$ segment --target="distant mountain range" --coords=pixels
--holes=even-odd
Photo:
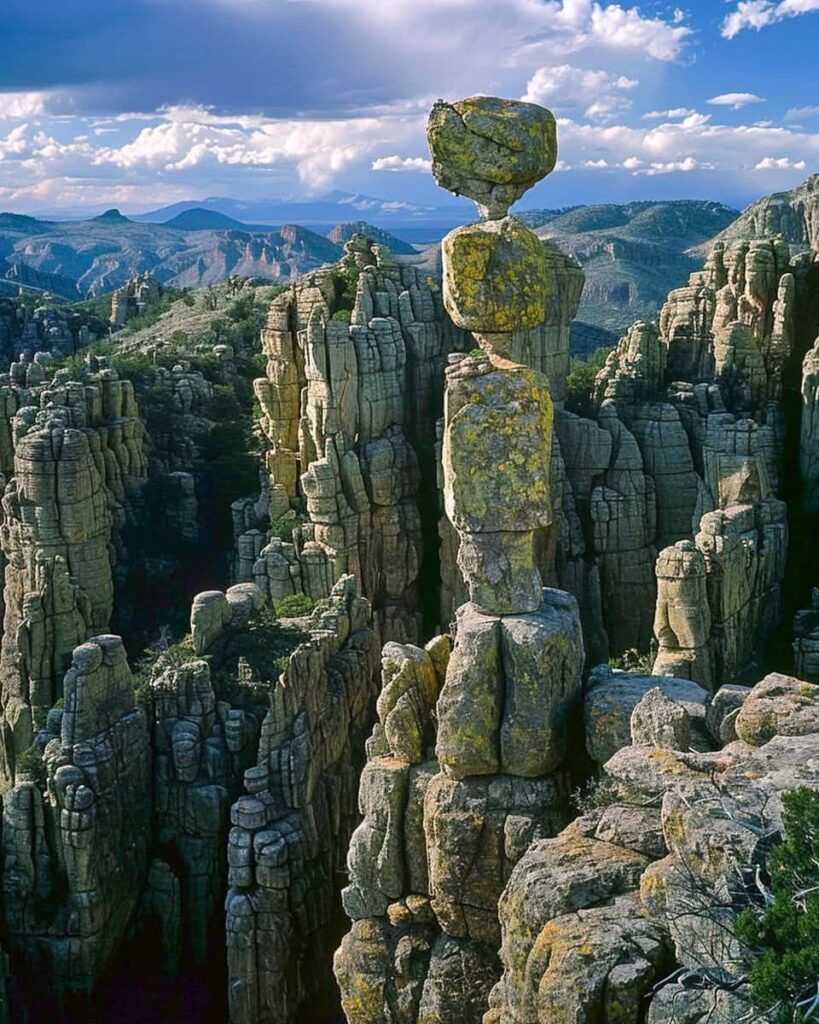
[[[180,287],[216,284],[235,274],[284,282],[341,256],[343,242],[356,230],[366,232],[397,253],[415,253],[415,248],[381,228],[358,221],[334,226],[328,237],[300,225],[287,224],[280,227],[246,225],[216,211],[190,207],[175,214],[167,223],[137,222],[113,210],[86,221],[53,222],[12,214],[0,214],[0,288],[9,291],[21,286],[47,291],[71,300],[115,290],[136,273],[149,270],[163,283]]]
[[[426,245],[433,266],[438,241],[450,228],[475,218],[470,203],[434,207],[392,202],[334,191],[312,202],[244,201],[220,198],[178,203],[130,218],[113,209],[89,220],[49,220],[0,212],[0,288],[35,287],[72,300],[113,290],[137,272],[151,270],[160,281],[178,286],[200,286],[220,282],[233,273],[283,282],[339,257],[344,242],[356,231],[365,232],[398,255],[411,256]],[[588,205],[552,210],[525,210],[517,214],[540,235],[577,257],[588,278],[578,318],[599,328],[618,333],[636,318],[653,318],[669,290],[684,284],[713,240],[763,236],[782,232],[793,245],[819,247],[819,174],[792,190],[761,199],[741,213],[716,202],[689,200]]]
[[[718,236],[719,240],[729,240],[752,237],[766,237],[781,233],[793,247],[819,249],[819,174],[815,174],[793,189],[764,197],[750,205],[739,217]]]
[[[737,218],[739,212],[716,202],[690,200],[636,202],[623,205],[607,204],[576,207],[560,210],[530,210],[519,215],[542,237],[553,240],[561,249],[574,255],[582,265],[586,274],[586,282],[578,319],[618,333],[636,319],[653,319],[670,290],[687,282],[689,274],[701,267],[702,259],[689,251],[723,230]]]
[[[262,225],[267,226],[293,223],[308,227],[321,234],[326,234],[334,225],[351,221],[365,221],[397,233],[410,242],[429,242],[439,239],[454,226],[471,221],[474,208],[468,201],[450,202],[440,206],[425,206],[407,202],[393,201],[335,190],[313,200],[295,201],[276,199],[266,201],[233,199],[222,197],[178,202],[146,213],[131,216],[137,223],[167,223],[196,209],[198,218],[206,212],[222,216],[245,225]]]

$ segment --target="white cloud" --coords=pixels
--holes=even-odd
[[[764,98],[752,93],[746,92],[731,92],[715,96],[707,100],[708,105],[721,106],[726,106],[738,110],[746,106],[759,103],[767,102]]]
[[[44,91],[22,91],[18,92],[0,92],[0,119],[25,119],[41,115],[45,113],[52,94]]]
[[[791,123],[814,118],[819,117],[819,105],[810,105],[802,107],[792,108],[787,111],[784,119],[786,123]]]
[[[787,157],[776,158],[770,157],[765,157],[756,164],[755,170],[761,170],[765,171],[774,170],[790,170],[792,169],[802,171],[806,169],[806,160],[794,161]]]
[[[598,43],[613,48],[641,50],[655,59],[669,61],[677,59],[692,30],[682,23],[682,14],[677,10],[671,23],[659,18],[644,18],[637,7],[625,9],[618,4],[612,4],[605,7],[595,3],[591,15],[592,34]]]
[[[625,110],[631,107],[632,101],[623,95],[639,86],[638,80],[602,70],[590,70],[578,68],[567,63],[555,66],[538,68],[529,80],[523,100],[552,108],[558,111],[585,108],[585,116],[597,120],[608,120],[617,111]]]
[[[690,156],[681,160],[664,162],[654,162],[644,173],[649,176],[677,172],[688,173],[697,170],[715,170],[715,164],[708,162],[701,162]]]
[[[804,167],[819,163],[819,133],[808,133],[779,126],[730,125],[715,123],[709,115],[693,114],[678,122],[665,122],[648,128],[623,125],[602,126],[562,119],[559,124],[561,157],[569,166],[578,167],[585,161],[605,160],[611,168],[619,167],[633,175],[651,175],[710,171],[736,175],[751,174],[761,162],[765,168],[785,173],[800,172]],[[772,159],[774,153],[777,163],[762,163]]]
[[[418,172],[431,173],[432,163],[430,159],[419,157],[402,158],[396,155],[378,158],[372,162],[371,169],[375,171],[404,172]]]
[[[819,11],[819,0],[746,0],[741,0],[735,9],[724,18],[721,29],[722,36],[731,40],[745,29],[754,29],[758,30],[800,15]]]
[[[312,189],[328,187],[340,171],[367,158],[374,151],[418,135],[424,120],[416,117],[398,118],[360,118],[330,121],[300,120],[270,120],[262,118],[224,118],[196,108],[176,109],[164,112],[165,121],[143,128],[133,140],[121,146],[98,149],[93,158],[94,165],[112,164],[124,170],[149,169],[171,174],[208,166],[243,166],[294,168],[300,181]]]
[[[678,107],[660,111],[651,111],[642,115],[644,120],[677,120],[688,117],[696,113],[694,109],[683,107]]]

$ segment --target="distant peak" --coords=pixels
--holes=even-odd
[[[115,208],[113,208],[92,219],[96,222],[113,223],[130,223],[129,219],[121,214],[119,210]]]

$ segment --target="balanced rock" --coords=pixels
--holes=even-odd
[[[482,334],[498,334],[537,327],[546,319],[548,286],[547,257],[541,240],[515,217],[504,218],[456,228],[445,237],[442,247],[444,300],[447,311],[455,324],[464,329]]]
[[[427,133],[433,160],[433,174],[440,185],[457,195],[463,194],[474,200],[483,216],[490,218],[504,217],[509,206],[554,169],[557,157],[556,122],[551,112],[534,104],[491,97],[472,97],[453,103],[439,102],[434,105],[429,117]]]

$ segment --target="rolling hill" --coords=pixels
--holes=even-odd
[[[578,318],[597,327],[619,332],[636,319],[653,319],[670,290],[685,283],[690,273],[701,266],[701,257],[689,251],[728,226],[738,215],[736,211],[715,202],[691,200],[581,206],[558,210],[528,210],[519,215],[541,237],[553,240],[560,248],[576,257],[586,273],[586,284]]]

